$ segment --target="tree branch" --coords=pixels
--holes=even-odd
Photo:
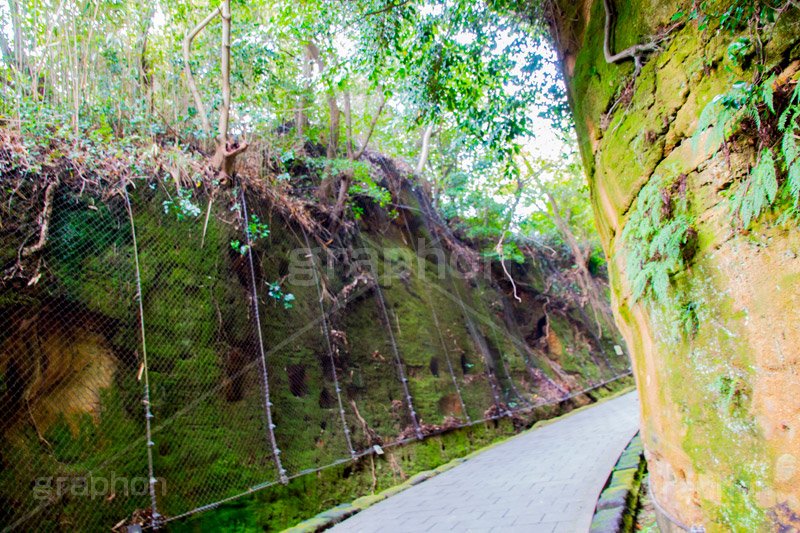
[[[347,157],[353,162],[357,161],[364,153],[382,111],[386,103],[386,99],[382,92],[381,103],[371,122],[365,141],[361,147],[357,152],[353,153],[350,96],[346,91],[344,100],[346,124],[348,133],[348,138],[346,144]],[[331,213],[332,226],[331,227],[331,233],[335,233],[338,228],[339,223],[344,212],[346,202],[349,195],[349,191],[354,175],[354,170],[351,168],[341,173],[341,178],[339,190],[336,203]]]
[[[142,34],[142,42],[140,50],[140,57],[141,83],[145,91],[145,96],[147,100],[147,112],[152,115],[154,106],[152,90],[152,79],[150,75],[150,70],[151,66],[147,60],[147,50],[149,34],[152,24],[152,20],[155,13],[155,6],[153,6],[146,16],[146,22]]]
[[[522,301],[517,294],[517,289],[515,281],[507,269],[505,263],[505,256],[503,246],[504,239],[513,221],[513,216],[520,202],[524,185],[519,175],[517,178],[516,196],[513,204],[508,214],[504,230],[498,242],[495,247],[495,251],[500,258],[502,268],[506,276],[512,284],[514,298],[519,302]]]
[[[352,129],[351,99],[349,91],[345,91],[344,96],[344,110],[346,125],[346,154],[349,160],[353,160],[354,150],[352,139],[353,136]]]
[[[222,31],[221,54],[222,100],[223,100],[220,112],[218,134],[218,145],[225,149],[227,138],[231,96],[230,75],[231,21],[230,0],[225,0],[221,3]]]
[[[505,231],[495,247],[495,251],[500,257],[501,265],[504,272],[506,276],[512,284],[513,294],[514,298],[519,302],[523,302],[522,301],[517,294],[517,289],[516,284],[513,278],[510,274],[505,264],[505,259],[502,245],[505,235]]]
[[[89,72],[89,61],[90,53],[89,53],[95,25],[99,8],[100,2],[96,0],[95,7],[91,20],[89,22],[89,27],[88,36],[86,40],[86,47],[84,53],[82,70],[83,68],[83,73],[80,88],[86,89]],[[85,94],[83,98],[86,98]]]
[[[382,111],[387,101],[384,95],[382,93],[381,99],[381,103],[371,122],[368,132],[363,144],[359,150],[353,157],[352,160],[355,161],[359,159],[363,154],[367,147],[369,141],[373,133],[375,127]]]
[[[201,118],[204,130],[207,136],[211,136],[211,126],[203,103],[195,82],[190,65],[190,54],[192,42],[194,39],[217,15],[222,13],[222,4],[221,4],[185,36],[183,44],[184,74],[187,80],[187,84],[193,96],[196,109]]]
[[[211,160],[211,167],[229,176],[233,174],[236,156],[248,148],[246,142],[239,143],[233,140],[229,147],[228,138],[229,118],[231,102],[230,66],[231,30],[231,17],[230,0],[223,0],[220,6],[222,22],[222,33],[220,55],[221,81],[222,91],[222,104],[220,111],[216,150]]]
[[[411,0],[405,0],[401,2],[396,4],[391,4],[383,8],[365,13],[362,17],[362,19],[379,14],[387,12],[407,4],[411,2]]]
[[[20,12],[20,7],[24,8],[24,4],[20,5],[16,0],[9,0],[8,4],[11,16],[13,38],[14,44],[14,60],[16,68],[20,73],[27,69],[27,57],[25,53],[25,47],[23,41],[23,32],[22,25],[23,13]]]
[[[338,151],[340,120],[339,116],[340,112],[337,104],[336,95],[332,85],[328,90],[327,100],[329,108],[329,135],[326,156],[329,161],[326,167],[326,176],[330,170],[331,160],[335,159]],[[305,44],[306,53],[317,65],[319,70],[320,76],[323,76],[327,66],[325,61],[321,56],[318,46],[312,41]]]

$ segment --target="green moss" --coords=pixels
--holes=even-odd
[[[268,206],[250,200],[249,211],[269,226],[272,233],[253,242],[253,273],[248,258],[230,245],[245,240],[232,191],[217,191],[206,227],[205,216],[176,218],[174,211],[164,213],[165,191],[142,184],[130,193],[140,268],[152,419],[153,465],[160,513],[172,517],[279,480],[265,409],[264,369],[268,376],[273,428],[283,468],[293,478],[287,486],[275,485],[189,521],[175,523],[175,528],[221,528],[243,531],[283,528],[338,503],[369,493],[373,484],[370,459],[328,467],[350,458],[338,402],[316,285],[288,275],[294,250],[304,252],[299,230],[271,214]],[[433,258],[419,263],[411,242],[429,236],[422,226],[410,240],[394,226],[384,234],[365,232],[364,241],[380,258],[377,277],[386,307],[385,316],[375,289],[353,298],[345,310],[326,317],[325,325],[347,337],[333,344],[346,426],[356,452],[372,447],[360,419],[389,446],[411,423],[392,341],[393,336],[416,411],[424,424],[440,424],[449,416],[463,417],[457,387],[472,421],[481,420],[494,401],[483,360],[484,352],[500,385],[501,400],[513,407],[522,407],[514,389],[530,400],[536,393],[526,367],[526,354],[512,336],[522,337],[501,313],[503,302],[489,282],[476,286],[448,268],[443,279]],[[140,363],[143,356],[133,248],[127,211],[119,205],[93,210],[85,202],[58,208],[68,222],[53,233],[52,281],[19,294],[0,293],[0,305],[40,310],[52,297],[99,323],[118,360],[113,386],[101,391],[97,417],[86,414],[60,419],[42,429],[53,450],[42,445],[32,425],[25,423],[3,443],[3,462],[26,467],[0,471],[0,498],[21,510],[37,503],[17,490],[45,473],[144,476],[148,471]],[[407,475],[434,468],[515,431],[512,421],[504,419],[460,429],[391,450]],[[68,516],[90,529],[104,529],[149,504],[147,495],[118,494],[100,507],[92,499],[64,498],[37,517],[37,526],[55,528]],[[386,489],[400,480],[384,457],[375,459],[376,490]],[[325,275],[324,290],[335,295],[353,277],[341,264]],[[282,292],[296,297],[290,310],[270,296],[267,284],[280,283]],[[558,413],[556,405],[530,413],[529,420]],[[541,353],[530,363],[555,376]],[[545,289],[544,276],[530,267],[533,285]],[[562,340],[566,347],[573,345],[566,326]],[[447,366],[448,357],[455,373],[455,385]]]
[[[222,505],[212,512],[200,514],[171,524],[171,531],[233,530],[246,532],[267,531],[280,531],[342,503],[353,502],[353,507],[363,507],[399,492],[404,488],[395,486],[401,481],[398,473],[392,470],[387,457],[391,454],[408,479],[420,472],[437,469],[454,459],[466,457],[485,447],[502,441],[519,432],[512,420],[505,418],[450,431],[423,441],[413,441],[385,451],[384,456],[373,456],[374,463],[366,457],[353,464],[349,463],[330,467],[313,474],[290,480],[287,486],[275,484],[234,502]],[[529,415],[525,425],[531,425],[537,420],[550,419],[563,413],[569,406],[552,405],[537,409]],[[611,387],[610,396],[627,386],[623,379]],[[374,471],[375,495],[371,495],[373,482],[373,463]]]
[[[372,473],[370,459],[364,458],[354,465],[348,464],[325,469],[316,474],[291,480],[287,486],[277,485],[265,488],[254,495],[220,507],[213,512],[197,515],[188,520],[176,522],[170,527],[175,531],[200,531],[233,528],[238,531],[279,531],[338,504],[355,500],[354,504],[359,504],[358,498],[370,493],[372,482]],[[472,451],[516,433],[510,420],[501,420],[496,423],[478,425],[453,431],[419,442],[412,442],[391,450],[386,449],[386,454],[374,459],[377,492],[390,487],[399,481],[398,473],[392,471],[387,455],[391,453],[407,476],[438,467],[457,457],[462,457]]]

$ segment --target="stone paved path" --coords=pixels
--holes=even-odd
[[[333,533],[398,533],[454,531],[467,532],[583,533],[588,531],[598,496],[619,455],[639,428],[638,396],[633,392],[590,408],[546,426],[523,434],[483,453],[456,467],[373,506],[334,527]]]

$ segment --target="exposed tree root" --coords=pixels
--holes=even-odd
[[[45,192],[44,207],[42,212],[39,218],[40,222],[40,231],[39,238],[36,244],[22,249],[20,253],[21,257],[28,257],[38,252],[44,248],[47,243],[51,218],[53,209],[53,201],[56,188],[60,185],[60,181],[57,176],[55,180],[48,185]]]
[[[614,64],[627,59],[633,59],[635,64],[634,78],[634,83],[643,66],[642,59],[646,54],[656,51],[660,48],[659,43],[667,39],[673,30],[682,25],[680,22],[670,27],[662,34],[656,37],[649,43],[633,45],[615,54],[612,54],[610,41],[613,22],[610,0],[603,0],[605,13],[604,36],[604,55],[606,63],[610,64]]]
[[[375,469],[374,458],[372,454],[370,454],[370,461],[372,480],[371,490],[371,494],[374,494],[377,484],[377,480],[375,472]]]
[[[387,457],[390,465],[392,469],[394,478],[396,484],[396,477],[394,477],[395,472],[399,473],[400,477],[401,477],[401,481],[406,481],[407,477],[399,464],[396,460],[391,452],[387,452]]]
[[[370,447],[376,445],[382,446],[384,443],[383,439],[373,430],[368,425],[365,419],[361,415],[354,400],[350,399],[349,402],[357,419],[361,425],[364,434]]]

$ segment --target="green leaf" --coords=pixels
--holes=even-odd
[[[797,134],[800,133],[800,128],[792,127],[783,135],[782,142],[782,151],[788,168],[789,167],[795,164],[797,159],[800,154],[800,146],[798,142]]]
[[[774,115],[775,111],[773,97],[773,84],[777,76],[773,75],[764,82],[762,88],[762,98],[764,102],[768,107]]]
[[[769,205],[773,203],[776,197],[778,186],[776,174],[776,167],[773,155],[771,150],[769,150],[763,153],[759,163],[754,171],[757,172],[765,190]]]
[[[670,284],[669,273],[666,268],[658,268],[654,269],[652,281],[653,286],[653,290],[657,298],[662,304],[667,303]]]
[[[732,209],[734,213],[738,213],[744,228],[748,227],[752,221],[758,218],[764,210],[773,204],[777,195],[778,186],[775,160],[771,150],[767,149],[762,152],[756,165],[751,171],[749,178],[739,186],[732,199]]]
[[[800,146],[797,135],[800,132],[800,128],[792,128],[784,134],[782,142],[782,149],[787,168],[787,181],[791,196],[794,200],[794,208],[800,207]]]

